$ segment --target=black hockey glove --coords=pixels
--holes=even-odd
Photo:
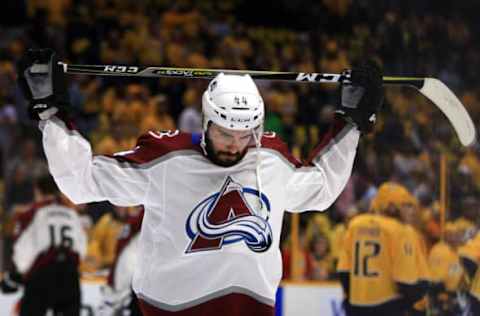
[[[382,82],[382,71],[374,62],[369,62],[357,68],[353,68],[350,72],[351,76],[350,78],[351,84],[341,84],[340,89],[340,99],[337,108],[336,113],[344,118],[348,121],[356,125],[360,132],[364,133],[368,133],[372,131],[376,120],[376,116],[382,105],[384,96]]]
[[[0,291],[5,294],[9,294],[14,293],[18,291],[22,283],[22,278],[20,274],[13,272],[14,273],[9,272],[5,272],[1,281],[0,282]]]
[[[36,120],[42,120],[47,119],[59,111],[66,110],[68,103],[68,94],[65,82],[64,73],[61,65],[58,64],[58,60],[55,52],[51,49],[29,49],[17,64],[18,80],[19,85],[29,102],[29,106],[28,111],[31,119]]]

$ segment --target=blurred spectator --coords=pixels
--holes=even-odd
[[[359,213],[356,207],[352,206],[346,213],[342,218],[342,221],[338,223],[332,228],[331,239],[331,251],[330,251],[333,262],[335,263],[338,261],[341,249],[343,248],[343,241],[349,222],[353,217]]]
[[[103,215],[94,226],[91,235],[91,239],[89,240],[87,254],[84,262],[82,266],[82,270],[87,271],[94,271],[100,269],[109,269],[114,262],[116,245],[117,241],[125,220],[128,216],[129,208],[127,207],[113,206],[113,210]]]
[[[310,252],[312,253],[313,261],[312,273],[310,277],[313,280],[326,280],[330,279],[335,270],[334,267],[334,261],[330,249],[330,240],[324,235],[319,234],[314,236],[310,243]]]
[[[3,104],[0,96],[0,170],[5,170],[7,163],[7,159],[12,151],[14,143],[18,129],[17,125],[18,123],[17,113],[14,105],[6,100]]]
[[[19,166],[24,167],[26,174],[26,178],[34,180],[40,176],[46,174],[48,171],[47,166],[45,161],[39,157],[38,152],[37,143],[34,139],[30,138],[26,138],[19,146],[18,150],[19,150],[18,154],[12,158],[11,158],[6,167],[6,178],[8,183],[11,175],[15,173],[15,171]]]
[[[290,240],[286,242],[282,249],[283,274],[282,279],[287,280],[301,281],[302,280],[308,280],[312,278],[314,270],[314,259],[310,251],[309,246],[307,242],[306,233],[305,229],[300,229],[299,236],[299,244],[297,248],[297,252],[294,256],[292,246],[292,241]]]
[[[337,213],[341,215],[346,215],[349,209],[354,206],[355,200],[355,182],[353,177],[351,177],[348,181],[343,191],[337,199],[334,204]]]
[[[147,113],[144,117],[141,123],[140,128],[141,132],[146,132],[150,130],[158,131],[175,130],[175,124],[173,119],[169,111],[169,106],[167,97],[163,94],[159,94],[150,99],[149,101]]]
[[[283,138],[285,134],[283,123],[280,114],[280,100],[281,96],[273,91],[268,91],[265,95],[266,112],[265,125],[264,127],[266,131],[270,131],[276,133]]]
[[[308,219],[307,225],[305,230],[305,234],[307,243],[308,243],[317,235],[323,235],[330,239],[332,232],[332,224],[331,220],[327,214],[322,212],[313,212]]]
[[[474,179],[476,188],[480,190],[480,160],[477,152],[472,148],[467,148],[467,149],[464,155],[461,159],[459,167],[459,169],[464,170],[465,173],[471,174]]]
[[[5,202],[6,208],[7,213],[11,214],[26,211],[30,206],[33,201],[33,188],[34,178],[29,176],[28,167],[24,165],[17,165],[12,172],[13,172],[7,185]]]
[[[179,129],[184,132],[194,133],[198,133],[202,131],[201,103],[201,96],[198,91],[194,88],[190,87],[184,92],[183,99],[184,110],[181,113],[179,118],[178,125]]]

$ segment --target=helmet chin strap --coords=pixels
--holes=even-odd
[[[255,167],[256,175],[256,179],[257,183],[258,193],[259,211],[262,210],[263,206],[262,199],[262,186],[260,174],[260,159],[261,135],[257,135],[255,129],[252,129],[252,133],[255,141],[256,151],[256,169]],[[263,128],[260,129],[263,130]]]
[[[204,128],[202,131],[201,141],[200,142],[200,146],[202,150],[204,155],[208,157],[208,154],[206,148],[206,140],[205,142],[206,136],[206,132]]]
[[[205,121],[207,120],[205,116],[202,113],[202,135],[200,143],[200,147],[202,148],[203,154],[207,157],[208,157],[208,153],[206,147],[206,137],[207,131],[211,123],[211,121]]]

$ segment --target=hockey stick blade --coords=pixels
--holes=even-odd
[[[440,80],[434,78],[408,77],[396,77],[386,76],[382,78],[385,85],[396,85],[409,86],[415,88],[433,103],[436,107],[440,109],[450,122],[454,129],[460,141],[463,146],[468,146],[473,144],[476,138],[476,132],[474,124],[470,116],[462,103],[448,87]]]
[[[476,136],[475,126],[470,116],[461,102],[445,84],[439,80],[434,78],[425,78],[423,87],[418,90],[429,99],[443,112],[454,128],[463,146],[468,146],[474,143]]]
[[[125,76],[159,78],[188,78],[211,79],[220,73],[243,75],[247,74],[256,80],[268,80],[294,82],[317,83],[349,83],[350,74],[308,73],[242,70],[208,69],[162,67],[153,67],[122,65],[78,65],[59,62],[62,66],[65,73],[74,74],[92,75],[113,76]],[[475,140],[476,136],[475,128],[471,118],[463,105],[448,87],[439,80],[434,78],[404,77],[395,77],[383,76],[383,83],[386,85],[403,85],[412,86],[419,90],[422,94],[434,103],[444,114],[450,122],[455,130],[462,145],[467,146],[471,145]]]

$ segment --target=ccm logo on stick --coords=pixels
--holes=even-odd
[[[138,67],[132,66],[123,66],[107,65],[109,66],[105,66],[104,71],[107,72],[126,73],[137,73],[138,71]]]
[[[311,73],[299,73],[296,78],[296,81],[320,82],[338,82],[342,76],[341,74],[331,74]]]

